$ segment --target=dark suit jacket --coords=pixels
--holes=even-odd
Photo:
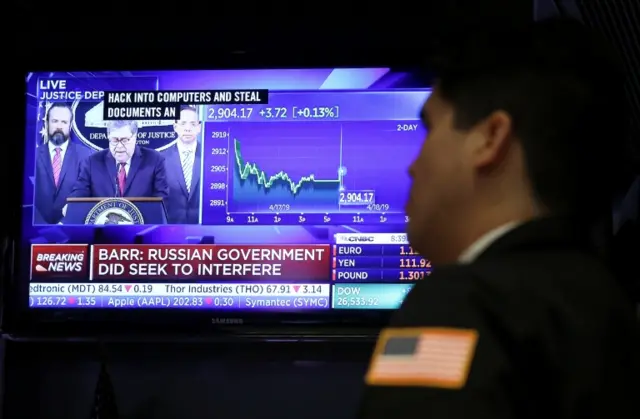
[[[122,196],[127,197],[159,197],[166,198],[168,193],[164,157],[158,152],[152,149],[136,146],[127,177],[125,189]],[[81,164],[78,178],[70,197],[113,197],[118,196],[117,186],[117,165],[108,148],[92,155]]]
[[[191,186],[188,193],[181,165],[181,157],[179,153],[177,145],[173,145],[160,153],[165,157],[165,161],[167,176],[167,181],[169,188],[169,194],[165,202],[169,224],[199,224],[201,161],[202,147],[198,142],[195,154]]]
[[[386,336],[406,332],[405,336],[440,336],[440,340],[419,349],[404,348],[409,360],[395,370],[383,362],[394,357],[375,356],[370,367],[360,418],[498,419],[545,418],[572,419],[628,419],[640,417],[637,400],[640,390],[640,351],[637,319],[632,305],[616,281],[590,249],[582,235],[567,220],[545,219],[525,224],[499,239],[472,264],[446,267],[434,267],[434,275],[416,285],[392,320]],[[477,344],[468,351],[447,343],[443,328],[453,330],[460,336],[477,336]],[[398,352],[392,346],[402,342],[396,338],[394,343],[381,338],[380,353]],[[400,379],[393,384],[380,378],[381,364],[388,374]],[[459,385],[446,388],[452,381]]]
[[[34,186],[35,190],[34,203],[34,224],[56,224],[62,219],[62,209],[66,203],[66,200],[72,191],[74,185],[77,180],[80,163],[91,155],[91,150],[80,144],[69,142],[67,149],[64,156],[58,187],[55,187],[53,175],[53,170],[49,148],[47,144],[42,145],[37,148],[36,155],[36,169]]]

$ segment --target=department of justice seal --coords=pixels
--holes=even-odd
[[[109,147],[109,140],[107,136],[107,121],[103,121],[103,113],[104,101],[86,100],[75,100],[72,104],[72,110],[74,117],[72,123],[73,132],[80,141],[90,148],[97,151],[105,149]],[[174,120],[147,120],[138,122],[137,144],[143,146],[152,148],[158,151],[162,151],[175,143],[177,136],[174,130]]]
[[[107,198],[96,204],[89,212],[85,220],[85,224],[90,225],[135,225],[144,224],[144,220],[142,215],[138,208],[131,202],[122,198]]]

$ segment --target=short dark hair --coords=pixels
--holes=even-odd
[[[501,110],[510,114],[514,125],[515,136],[522,142],[529,176],[538,201],[553,213],[573,213],[593,218],[610,209],[619,165],[628,122],[624,89],[623,67],[619,58],[607,44],[579,22],[562,19],[552,19],[518,28],[474,36],[454,48],[455,52],[438,64],[435,91],[454,108],[454,123],[458,129],[469,129],[495,111]]]
[[[108,137],[112,131],[125,127],[129,129],[134,136],[138,133],[138,125],[137,121],[131,120],[109,120],[106,125]]]
[[[70,120],[69,122],[73,121],[73,110],[71,105],[65,102],[55,102],[50,105],[46,112],[45,119],[45,120],[48,124],[49,120],[49,117],[51,110],[55,108],[59,108],[68,109],[70,113]]]
[[[180,116],[180,112],[181,113],[184,111],[190,111],[194,112],[198,117],[198,110],[196,106],[194,105],[181,105],[179,108],[179,113],[178,117]],[[180,119],[176,119],[176,122],[180,121],[178,120]],[[197,122],[200,123],[200,122],[199,118]]]

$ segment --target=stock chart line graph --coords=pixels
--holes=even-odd
[[[335,212],[339,210],[339,199],[341,180],[339,171],[341,164],[341,125],[337,123],[316,123],[312,122],[299,124],[273,123],[234,124],[230,129],[229,190],[228,210],[232,213],[288,213]]]
[[[245,188],[245,183],[253,184],[258,189],[263,189],[265,195],[278,188],[288,189],[291,196],[297,197],[306,189],[317,191],[332,191],[334,196],[337,197],[340,190],[342,190],[342,171],[338,170],[338,179],[316,179],[315,175],[302,176],[296,182],[288,173],[281,171],[271,176],[259,168],[256,164],[244,161],[241,150],[241,142],[237,139],[233,139],[233,148],[235,159],[234,176],[238,177],[241,188]]]
[[[289,225],[312,224],[342,225],[406,222],[404,207],[410,184],[407,169],[420,148],[424,135],[416,121],[368,121],[353,121],[254,122],[250,123],[234,122],[218,125],[207,135],[212,138],[210,152],[205,159],[205,182],[210,187],[203,190],[203,201],[209,205],[203,208],[203,224],[268,224]]]
[[[232,213],[262,213],[285,212],[305,213],[366,212],[402,212],[404,204],[402,189],[408,187],[408,180],[405,171],[422,138],[398,131],[394,121],[367,122],[323,122],[247,124],[236,124],[230,128],[229,147],[231,151],[229,169],[230,174],[228,210]]]

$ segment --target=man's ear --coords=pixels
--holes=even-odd
[[[476,126],[470,137],[470,143],[471,151],[475,166],[480,169],[493,167],[500,164],[509,148],[509,141],[513,134],[513,125],[511,116],[507,113],[503,111],[495,111]]]

